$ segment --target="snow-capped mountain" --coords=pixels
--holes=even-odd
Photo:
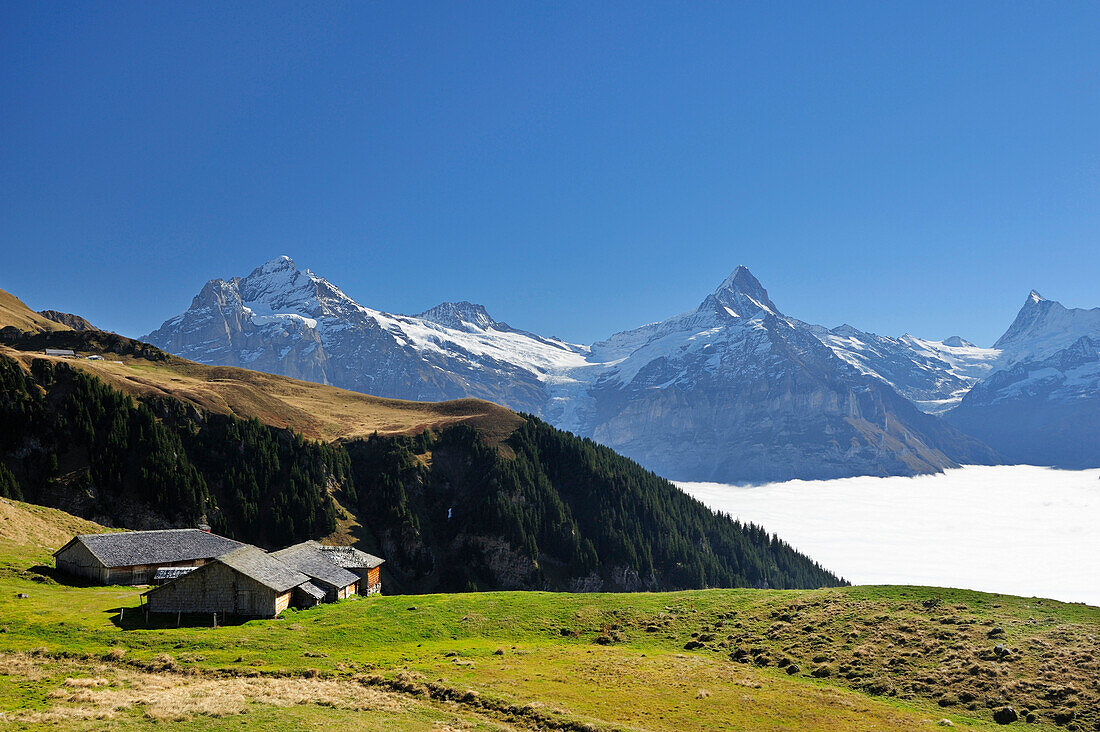
[[[907,334],[897,338],[868,333],[846,324],[832,329],[816,326],[809,326],[814,334],[840,357],[863,373],[888,383],[923,411],[933,414],[942,414],[958,404],[971,387],[997,369],[1002,352],[995,348],[981,348],[957,336],[940,341],[926,340]]]
[[[861,372],[837,356],[805,323],[784,316],[748,269],[740,267],[695,309],[664,321],[618,334],[591,347],[589,387],[571,422],[562,425],[609,445],[662,474],[685,480],[753,481],[932,472],[964,462],[990,463],[998,459],[992,451],[934,417],[921,412],[886,383]]]
[[[921,413],[887,384],[860,371],[823,344],[812,327],[783,315],[750,271],[740,266],[693,310],[670,319],[615,335],[588,348],[518,330],[494,320],[483,307],[466,302],[445,303],[412,317],[362,307],[328,281],[282,257],[262,265],[246,277],[209,281],[185,313],[171,319],[145,339],[171,352],[200,362],[240,366],[303,378],[383,396],[431,401],[473,395],[544,416],[558,425],[596,439],[673,478],[731,481],[927,472],[965,462],[991,462],[994,453],[938,419]]]
[[[945,414],[947,420],[994,447],[1011,462],[1079,468],[1100,466],[1100,309],[1069,309],[1032,291],[1011,326],[995,344],[998,355],[995,371],[968,392],[958,406]]]
[[[241,278],[209,281],[185,312],[169,320],[145,339],[166,350],[203,363],[241,366],[325,383],[382,396],[420,400],[479,397],[543,416],[557,425],[602,442],[674,479],[744,481],[928,472],[962,463],[993,462],[998,455],[966,434],[973,435],[1012,460],[1069,465],[1066,451],[1053,448],[1051,440],[1077,444],[1096,418],[1100,370],[1091,347],[1100,341],[1100,310],[1071,310],[1031,292],[1015,321],[993,348],[981,348],[958,337],[934,341],[907,335],[895,338],[868,333],[848,325],[829,329],[785,316],[749,270],[740,266],[695,308],[663,321],[616,334],[587,348],[512,328],[472,302],[444,303],[412,317],[361,306],[329,281],[280,256]],[[1097,457],[1073,457],[1074,464],[1100,464],[1100,451],[1089,447],[1082,450]]]
[[[307,270],[302,271],[286,256],[268,262],[243,278],[208,281],[187,311],[169,320],[144,339],[172,353],[203,363],[237,366],[319,382],[376,395],[417,400],[440,400],[473,396],[496,401],[521,410],[540,411],[548,399],[547,386],[565,367],[584,364],[585,348],[515,330],[492,319],[483,307],[466,303],[444,303],[416,317],[391,314],[361,306],[327,280]]]
[[[1001,368],[1008,368],[1017,363],[1043,360],[1076,343],[1083,336],[1095,337],[1100,336],[1100,308],[1087,309],[1067,308],[1055,301],[1046,299],[1033,290],[1029,294],[1017,316],[1006,332],[994,343],[994,348],[1002,352]]]

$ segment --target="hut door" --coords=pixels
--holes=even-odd
[[[237,596],[237,603],[238,613],[247,614],[251,611],[251,592],[246,589],[238,589]]]

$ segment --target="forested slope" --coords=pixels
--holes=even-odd
[[[345,505],[357,515],[360,547],[385,556],[392,589],[407,591],[494,589],[663,589],[729,586],[812,587],[839,583],[838,579],[763,530],[716,515],[669,483],[610,450],[556,429],[528,415],[502,444],[463,424],[410,436],[377,436],[331,443],[308,440],[288,429],[206,411],[169,397],[132,398],[67,363],[34,358],[29,369],[0,354],[0,495],[58,507],[105,524],[135,528],[192,525],[205,519],[220,533],[271,548],[332,533]]]

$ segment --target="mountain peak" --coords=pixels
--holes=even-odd
[[[735,269],[722,283],[716,291],[719,292],[724,290],[751,291],[763,291],[764,289],[761,284],[745,265],[739,265]]]
[[[1005,352],[1007,363],[1042,360],[1071,345],[1082,336],[1088,336],[1094,339],[1100,337],[1100,308],[1091,309],[1067,308],[1057,301],[1044,298],[1037,292],[1032,290],[1010,327],[996,342],[993,346]]]
[[[282,255],[268,261],[252,272],[253,274],[260,273],[267,274],[297,269],[295,262],[288,255]]]
[[[975,347],[974,344],[956,335],[943,340],[942,342],[945,346],[958,348],[963,347]]]
[[[737,267],[705,301],[704,306],[712,299],[729,313],[736,317],[752,318],[757,312],[764,311],[778,316],[778,310],[770,299],[766,290],[746,266],[741,265]]]
[[[846,323],[831,329],[830,332],[837,335],[855,337],[864,336],[863,332],[848,323]]]
[[[460,330],[468,330],[472,327],[483,330],[495,327],[497,323],[489,314],[484,306],[466,301],[458,302],[444,302],[432,308],[417,315],[416,317],[450,328]]]

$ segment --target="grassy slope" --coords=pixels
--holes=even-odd
[[[1050,726],[1053,710],[1074,710],[1079,729],[1091,729],[1097,718],[1100,647],[1100,608],[931,587],[862,587],[809,591],[719,590],[645,594],[486,593],[360,598],[303,612],[288,611],[280,620],[257,620],[211,629],[204,618],[154,620],[150,628],[137,608],[140,589],[66,586],[50,579],[48,570],[30,568],[47,554],[0,538],[0,711],[11,721],[61,720],[67,726],[97,726],[86,718],[103,714],[139,727],[159,719],[189,719],[194,726],[309,728],[349,723],[377,728],[425,728],[469,723],[480,729],[522,727],[678,730],[926,729],[942,717],[980,729],[993,728],[989,704],[1009,703],[1042,709],[1041,729]],[[997,642],[1014,649],[1007,660],[995,660],[989,652]],[[802,669],[793,676],[776,666],[780,658],[793,659]],[[757,662],[734,662],[729,653],[743,647]],[[11,502],[8,515],[40,510]],[[290,689],[320,703],[292,703]],[[824,664],[832,675],[817,679],[808,672]],[[977,691],[972,710],[960,696],[970,689]],[[1004,638],[987,638],[994,626],[1004,628]],[[278,684],[289,675],[298,682],[280,691]],[[688,652],[683,646],[697,639],[703,645]],[[37,679],[22,676],[33,666]]]
[[[113,530],[56,509],[0,498],[0,562],[7,566],[14,564],[24,564],[30,559],[40,562],[49,562],[51,553],[65,544],[76,534],[87,533],[99,533]]]
[[[337,388],[238,368],[207,366],[173,356],[161,363],[126,356],[107,355],[108,361],[65,360],[133,396],[171,396],[204,409],[245,418],[254,417],[270,425],[290,427],[312,439],[332,440],[368,435],[376,431],[382,434],[413,434],[462,422],[478,428],[491,442],[506,438],[522,421],[513,411],[483,400],[469,399],[432,403],[379,398]],[[11,324],[23,330],[69,330],[37,314],[12,295],[0,289],[0,328]],[[28,366],[33,358],[46,358],[39,352],[23,352],[0,346],[0,351]]]
[[[0,328],[10,325],[17,327],[22,330],[39,332],[44,331],[69,330],[66,326],[50,320],[33,311],[20,300],[12,294],[0,289]]]

